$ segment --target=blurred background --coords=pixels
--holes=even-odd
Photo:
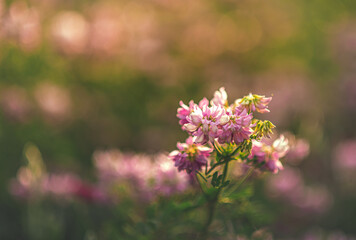
[[[82,201],[46,200],[31,199],[13,184],[14,179],[24,177],[18,170],[33,158],[42,171],[73,174],[93,185],[97,180],[93,152],[115,149],[125,152],[155,154],[174,150],[177,141],[184,141],[186,134],[181,131],[176,114],[179,101],[199,100],[203,97],[212,98],[213,92],[223,85],[227,89],[230,102],[251,92],[273,97],[270,107],[271,112],[262,116],[276,124],[278,133],[289,132],[299,139],[300,152],[286,164],[286,170],[275,176],[262,178],[255,182],[251,199],[255,207],[246,207],[234,213],[246,236],[269,233],[263,239],[353,239],[356,233],[356,0],[268,0],[181,0],[117,1],[95,0],[62,1],[58,0],[34,0],[22,1],[0,0],[0,239],[171,239],[163,237],[144,238],[148,228],[144,225],[140,238],[129,233],[142,230],[130,229],[123,209],[129,205],[129,201],[108,207]],[[230,239],[242,239],[236,234]]]

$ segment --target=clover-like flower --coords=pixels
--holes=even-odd
[[[210,101],[211,105],[219,105],[224,106],[228,104],[227,98],[228,98],[227,94],[224,87],[222,87],[217,91],[215,91],[213,99]]]
[[[204,106],[208,106],[209,102],[206,98],[203,98],[199,103],[199,105],[195,104],[193,100],[190,101],[188,106],[183,103],[183,101],[180,101],[179,103],[181,107],[177,109],[177,116],[180,120],[179,123],[182,127],[183,129],[184,124],[188,123],[187,119],[186,118],[193,112],[194,108],[194,107],[198,106],[201,108]]]
[[[288,141],[282,134],[279,138],[274,141],[272,145],[269,145],[263,142],[260,142],[253,140],[253,144],[251,152],[249,156],[249,159],[256,159],[258,163],[263,163],[262,169],[265,169],[274,173],[276,173],[280,170],[283,170],[283,166],[281,162],[280,163],[280,158],[284,157],[288,151],[289,149]]]
[[[154,187],[155,191],[159,194],[165,196],[169,196],[175,193],[181,192],[185,190],[189,187],[189,175],[183,172],[179,172],[172,161],[166,154],[161,154],[156,157],[155,161],[156,169],[156,173]]]
[[[250,94],[242,98],[238,99],[235,101],[235,105],[242,111],[244,109],[245,109],[249,112],[254,112],[256,111],[262,113],[266,113],[271,111],[268,109],[268,105],[272,99],[272,97],[266,97],[263,95],[259,95],[250,93]]]
[[[194,142],[204,144],[208,142],[213,142],[222,132],[221,126],[227,123],[229,119],[224,108],[219,105],[214,105],[210,107],[205,105],[201,108],[198,106],[194,106],[194,111],[185,119],[189,122],[184,125],[184,129],[189,132],[195,137]]]
[[[230,113],[229,115],[229,119],[226,124],[222,125],[222,130],[217,140],[221,143],[227,143],[234,142],[237,144],[242,142],[247,139],[249,139],[250,136],[253,132],[252,127],[251,129],[252,113],[248,114],[246,110],[240,111],[238,108],[234,113]]]
[[[193,137],[189,136],[185,143],[177,143],[178,150],[176,150],[170,153],[169,156],[174,162],[179,171],[183,171],[184,170],[188,173],[190,173],[201,170],[203,166],[206,166],[208,157],[209,158],[210,154],[213,150],[211,148],[200,145],[193,142]]]

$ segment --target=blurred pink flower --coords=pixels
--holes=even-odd
[[[250,94],[242,98],[235,100],[235,104],[240,111],[247,110],[249,113],[257,111],[257,112],[264,113],[271,112],[268,108],[268,104],[272,101],[272,97],[267,97],[250,93]]]
[[[294,137],[288,137],[289,145],[290,147],[288,152],[286,155],[286,161],[293,164],[297,164],[305,158],[309,153],[310,147],[308,142],[304,139],[297,139],[293,136]]]
[[[17,87],[8,87],[10,88],[5,88],[1,93],[1,104],[3,111],[4,112],[6,116],[17,121],[23,122],[27,120],[29,116],[31,110],[31,106],[30,101],[25,90],[21,88]]]
[[[79,54],[83,53],[87,49],[88,41],[89,29],[89,25],[84,17],[80,13],[69,11],[65,11],[57,14],[52,21],[51,30],[52,38],[53,42],[59,51],[69,55],[75,54]]]
[[[99,177],[105,181],[119,181],[124,179],[128,179],[136,183],[141,185],[145,185],[147,181],[154,173],[154,167],[151,159],[148,155],[130,154],[124,154],[117,150],[112,150],[108,151],[96,151],[94,154],[94,162],[96,167],[98,171]]]
[[[342,80],[340,84],[342,98],[340,104],[342,104],[342,107],[344,107],[346,111],[351,111],[355,112],[356,106],[356,74],[354,73],[348,73]]]
[[[12,180],[10,183],[10,192],[15,196],[23,198],[27,198],[31,197],[34,193],[39,191],[39,185],[42,178],[42,176],[36,176],[29,168],[23,167],[19,169],[17,174],[17,178]]]
[[[39,15],[36,9],[32,8],[28,8],[25,2],[13,2],[10,7],[9,10],[2,23],[3,27],[3,34],[6,38],[11,39],[15,39],[22,48],[26,50],[31,50],[37,47],[40,43],[41,27]]]
[[[105,57],[108,56],[112,56],[117,54],[122,46],[118,46],[123,42],[124,35],[121,23],[118,14],[116,10],[115,5],[111,4],[112,5],[95,5],[93,8],[93,14],[90,26],[89,46],[92,52],[97,55]]]
[[[48,196],[54,197],[60,199],[72,199],[77,198],[87,202],[104,203],[108,202],[109,199],[107,194],[102,190],[94,186],[84,182],[76,176],[68,173],[62,174],[49,174],[43,173],[39,175],[29,168],[23,166],[19,171],[16,179],[12,180],[10,183],[10,191],[14,196],[22,198],[34,198]]]
[[[252,149],[250,154],[249,157],[251,160],[256,159],[258,163],[262,163],[263,164],[260,168],[270,171],[274,173],[278,173],[279,170],[283,170],[283,167],[281,161],[280,163],[280,158],[284,157],[287,153],[289,149],[288,140],[282,135],[271,144],[268,144],[262,141],[260,142],[253,140],[252,144]]]
[[[334,157],[336,166],[340,168],[349,169],[351,168],[354,169],[356,168],[356,141],[354,140],[351,140],[339,143],[334,151]]]
[[[270,197],[282,199],[298,208],[306,212],[323,213],[331,206],[333,199],[331,195],[328,190],[324,187],[307,187],[304,183],[300,172],[293,168],[286,168],[277,175],[271,175],[267,182],[266,187],[267,192]]]
[[[67,89],[57,86],[51,83],[42,83],[36,87],[34,92],[36,100],[40,108],[45,115],[47,117],[51,120],[56,121],[60,121],[59,122],[68,118],[70,114],[71,110],[71,104],[72,106],[70,94]]]
[[[295,169],[287,167],[277,175],[273,175],[269,178],[266,186],[268,192],[270,196],[277,197],[283,197],[292,200],[299,197],[302,194],[304,185],[303,180],[299,172]]]
[[[131,196],[134,199],[142,201],[149,201],[154,198],[153,185],[154,177],[156,176],[155,167],[150,156],[142,154],[124,154],[117,150],[111,150],[109,151],[96,151],[94,154],[94,162],[97,169],[100,182],[99,184],[108,190],[109,192],[111,188],[122,186],[129,186],[129,192],[126,193],[127,197]]]
[[[342,67],[347,68],[351,70],[355,68],[356,46],[356,33],[355,29],[356,23],[355,19],[347,19],[338,23],[331,27],[330,33],[332,46],[335,54],[338,59],[342,62]]]
[[[157,170],[155,181],[154,188],[160,195],[168,196],[172,194],[181,192],[185,190],[189,187],[189,175],[183,172],[179,172],[172,161],[167,155],[162,154],[155,157],[155,163]]]
[[[105,192],[99,189],[84,182],[73,174],[50,174],[43,178],[41,185],[41,189],[42,193],[47,195],[51,195],[55,197],[65,198],[69,198],[76,197],[85,201],[90,202],[95,202],[102,203],[108,201],[108,197],[106,196]]]
[[[262,91],[268,94],[273,94],[273,99],[268,106],[271,111],[274,113],[268,116],[270,121],[277,125],[285,124],[289,124],[296,115],[303,116],[303,113],[307,113],[311,112],[314,114],[319,114],[316,107],[317,103],[314,86],[310,80],[300,72],[286,73],[280,70],[275,70],[268,73],[258,76],[253,80],[256,82],[256,86],[253,91]],[[290,104],[293,102],[299,104]]]
[[[322,213],[326,211],[331,205],[333,201],[333,199],[329,191],[324,187],[307,187],[304,189],[304,193],[303,197],[294,202],[297,206],[305,211],[311,212]]]
[[[215,91],[213,99],[210,101],[211,105],[217,105],[226,106],[228,103],[227,97],[228,97],[224,87],[222,87],[217,91]]]
[[[94,153],[94,160],[101,183],[104,187],[112,187],[129,184],[131,190],[134,198],[138,198],[140,200],[150,200],[155,199],[156,195],[167,196],[184,191],[190,186],[190,176],[182,172],[178,172],[171,159],[167,155],[163,154],[154,155],[154,156],[134,154],[124,154],[117,150],[111,150],[109,151],[98,151]]]

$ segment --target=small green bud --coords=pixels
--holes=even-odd
[[[257,136],[255,137],[258,138],[266,137],[270,138],[270,136],[273,132],[272,129],[275,128],[275,125],[271,123],[271,122],[267,120],[263,121],[259,120],[256,124],[255,128],[255,132],[253,133]]]

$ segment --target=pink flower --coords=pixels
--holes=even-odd
[[[4,89],[1,93],[1,98],[0,103],[3,111],[6,116],[12,119],[17,121],[24,122],[29,118],[32,106],[29,98],[26,93],[25,89],[24,89],[17,87],[10,87],[6,89]]]
[[[211,140],[211,142],[220,135],[222,131],[220,126],[226,124],[229,119],[224,108],[219,105],[215,105],[211,107],[205,105],[201,108],[198,106],[194,106],[193,111],[186,119],[189,122],[183,125],[184,129],[196,137],[194,140],[197,144],[198,143],[204,144]]]
[[[100,179],[106,182],[117,182],[127,180],[133,183],[137,186],[144,187],[149,179],[154,175],[154,167],[150,157],[148,155],[138,154],[124,154],[117,150],[113,150],[109,151],[98,151],[94,153],[94,159],[95,163]]]
[[[229,143],[233,142],[238,144],[249,138],[253,132],[251,124],[253,117],[252,112],[257,110],[259,112],[268,112],[267,106],[271,99],[263,96],[251,94],[235,101],[235,104],[228,106],[227,93],[223,87],[214,93],[214,97],[210,102],[210,107],[208,101],[204,98],[198,105],[191,101],[188,106],[181,102],[180,101],[181,108],[178,107],[177,116],[180,120],[179,123],[183,126],[182,129],[186,131],[196,138],[193,139],[195,143],[205,144],[208,142],[212,142],[217,139],[221,143]]]
[[[286,159],[287,157],[289,163],[297,164],[304,158],[309,154],[310,147],[308,142],[306,140],[302,139],[301,139],[291,138],[293,139],[289,139],[289,144],[290,148],[286,156]]]
[[[28,7],[25,2],[16,1],[11,4],[7,14],[2,17],[0,35],[3,35],[5,38],[15,40],[24,50],[29,51],[34,49],[38,47],[41,41],[41,26],[40,15],[37,9]],[[0,2],[0,16],[1,14],[1,4]]]
[[[61,52],[67,55],[72,55],[84,53],[87,48],[90,27],[84,16],[79,13],[70,11],[59,12],[53,19],[53,22],[51,28],[51,33],[54,45]]]
[[[288,151],[289,149],[288,140],[283,137],[285,136],[281,135],[278,139],[274,141],[272,145],[269,145],[265,143],[253,140],[253,144],[251,152],[249,158],[252,159],[256,159],[258,163],[263,163],[262,169],[265,169],[274,173],[278,173],[279,170],[283,170],[283,167],[281,161],[280,163],[280,158],[284,157]]]
[[[178,150],[176,150],[170,153],[169,156],[175,163],[175,166],[178,167],[178,170],[181,171],[185,170],[188,173],[199,171],[207,164],[207,160],[211,153],[212,149],[207,147],[201,146],[203,145],[193,143],[193,137],[188,137],[185,143],[177,143]]]
[[[235,113],[230,115],[229,120],[226,124],[222,126],[222,131],[218,139],[220,143],[229,143],[233,141],[234,142],[238,144],[249,138],[253,131],[251,128],[252,113],[248,114],[246,110],[241,111],[238,109],[236,109]]]
[[[195,106],[197,106],[192,99],[189,103],[189,106],[185,105],[182,100],[179,103],[181,107],[177,109],[177,117],[180,119],[179,124],[183,126],[184,126],[184,124],[188,123],[188,121],[186,119],[191,113],[194,109]],[[199,107],[201,108],[204,106],[208,106],[209,103],[207,99],[205,98],[203,98],[199,103]],[[183,128],[185,127],[181,127]]]
[[[215,91],[213,99],[210,101],[211,105],[219,105],[224,106],[228,104],[227,99],[227,94],[224,87],[222,87],[218,90],[220,91]]]
[[[71,198],[75,197],[84,201],[88,202],[92,202],[103,203],[109,200],[105,192],[98,188],[90,184],[83,181],[75,175],[66,173],[68,174],[50,174],[46,176],[42,179],[41,186],[41,190],[44,194],[53,196],[54,197],[67,198]]]
[[[183,172],[179,172],[171,160],[167,155],[162,154],[157,157],[155,161],[156,165],[156,175],[155,180],[154,189],[157,193],[161,195],[168,196],[178,192],[181,192],[185,190],[189,187],[189,176]]]
[[[336,166],[339,168],[344,169],[356,169],[356,140],[347,140],[349,141],[342,142],[337,146],[334,152]]]
[[[43,113],[46,118],[51,121],[58,122],[68,119],[70,116],[72,108],[72,101],[70,93],[67,89],[50,83],[43,82],[38,85],[35,90],[34,95],[39,107]]]
[[[244,109],[245,109],[249,112],[253,112],[257,111],[261,113],[265,113],[270,112],[267,105],[269,104],[272,99],[272,97],[266,97],[263,95],[250,94],[249,95],[235,101],[235,105],[242,111]]]
[[[277,196],[286,198],[292,201],[295,199],[299,199],[302,194],[303,196],[304,185],[302,177],[299,171],[293,168],[287,168],[279,174],[278,175],[274,175],[269,178],[266,186],[268,191],[269,195],[273,196]]]

